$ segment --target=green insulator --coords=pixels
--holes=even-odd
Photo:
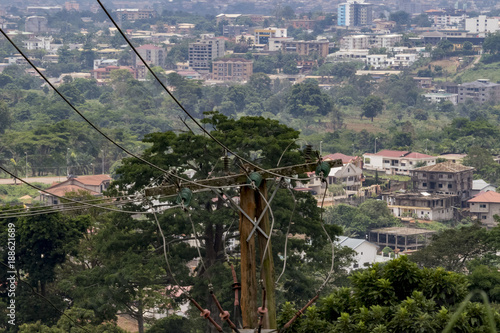
[[[182,204],[187,207],[190,203],[192,198],[192,191],[188,188],[182,188],[179,192],[175,203],[179,205]]]
[[[328,162],[322,161],[317,167],[315,173],[317,176],[321,176],[324,178],[328,177],[331,168]]]
[[[259,187],[262,181],[262,176],[257,172],[253,172],[248,176],[247,183],[250,184],[254,183],[256,187]]]

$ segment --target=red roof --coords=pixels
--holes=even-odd
[[[468,201],[468,202],[477,203],[500,203],[500,193],[493,191],[486,191],[488,192],[484,192],[480,193],[473,198],[469,200]]]
[[[92,195],[100,195],[100,193],[88,190],[82,187],[75,185],[68,185],[64,186],[57,187],[50,189],[50,188],[45,191],[55,196],[63,197],[65,194],[69,192],[73,192],[84,191]]]
[[[337,159],[341,159],[343,164],[346,164],[350,162],[356,158],[356,156],[350,156],[340,153],[333,153],[335,154],[330,154],[323,157],[323,160],[328,161],[336,160]]]
[[[430,155],[418,153],[417,152],[413,152],[404,156],[404,157],[409,158],[419,159],[420,158],[430,158],[435,157]]]
[[[103,182],[112,180],[110,179],[112,178],[108,175],[103,174],[99,175],[95,175],[79,176],[75,178],[74,179],[79,182],[86,185],[95,185],[95,186],[99,185]]]

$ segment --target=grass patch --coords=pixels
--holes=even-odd
[[[500,62],[489,64],[478,63],[473,67],[456,76],[456,78],[460,78],[461,82],[470,82],[475,81],[478,79],[488,79],[493,82],[497,82],[500,81]]]
[[[18,198],[28,195],[33,198],[39,195],[39,191],[28,186],[23,184],[24,185],[0,185],[0,204],[17,204],[23,202]],[[33,184],[40,188],[45,189],[51,186],[49,184],[35,183]]]

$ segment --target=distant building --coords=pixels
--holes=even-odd
[[[468,155],[466,154],[458,154],[447,153],[437,156],[437,158],[443,158],[453,163],[462,164],[463,159]]]
[[[307,16],[302,19],[291,20],[289,23],[295,28],[298,29],[304,29],[309,30],[313,29],[316,22],[315,20],[311,20],[307,18]]]
[[[45,191],[49,193],[40,192],[39,200],[48,205],[56,205],[61,203],[58,197],[62,197],[69,192],[77,192],[82,191],[93,196],[102,196],[102,194],[109,186],[111,179],[110,175],[95,175],[91,176],[81,176],[74,178],[70,178],[60,183],[53,185]]]
[[[35,37],[37,38],[32,38],[23,41],[24,47],[28,50],[35,50],[40,49],[49,50],[51,49],[51,45],[52,37]]]
[[[286,42],[290,42],[294,40],[294,38],[292,37],[270,37],[268,41],[268,51],[275,52],[282,50],[282,43]]]
[[[465,103],[469,99],[481,104],[487,101],[495,101],[495,102],[500,100],[500,84],[493,83],[486,79],[480,79],[476,81],[460,84],[458,86],[458,103]]]
[[[351,163],[348,163],[342,166],[332,168],[326,180],[327,180],[326,185],[319,177],[315,178],[308,183],[301,186],[302,187],[307,188],[317,193],[321,193],[325,188],[325,186],[336,184],[341,184],[345,190],[350,191],[357,191],[361,189],[362,185],[363,178],[363,174],[362,169]],[[308,175],[314,176],[313,172]]]
[[[218,24],[224,21],[228,22],[229,24],[233,24],[236,20],[238,18],[242,16],[241,14],[220,14],[216,16],[216,23]]]
[[[498,224],[493,217],[496,215],[500,215],[500,193],[493,191],[488,191],[480,193],[473,198],[467,201],[470,208],[470,212],[476,216],[480,222],[490,227],[496,226]]]
[[[323,41],[286,41],[282,42],[282,52],[287,53],[292,52],[301,55],[309,56],[315,54],[321,57],[326,57],[329,53],[329,40]]]
[[[152,9],[118,9],[117,8],[116,13],[120,21],[132,21],[144,19],[148,19],[155,18],[156,16],[156,11]]]
[[[433,93],[428,93],[423,95],[426,99],[433,103],[437,103],[445,101],[449,101],[453,103],[453,105],[457,105],[458,101],[458,94],[454,94],[443,92],[445,91],[439,91],[441,92]]]
[[[360,239],[352,238],[344,236],[339,236],[337,241],[335,242],[337,246],[343,247],[347,247],[355,251],[354,261],[351,266],[346,269],[350,271],[357,269],[362,269],[377,262],[386,261],[392,259],[388,257],[382,258],[377,255],[379,246],[364,239]]]
[[[498,18],[487,18],[486,15],[479,15],[478,17],[470,18],[465,19],[465,30],[471,33],[493,33],[499,30],[499,22]]]
[[[412,65],[418,58],[418,54],[412,53],[405,53],[407,54],[400,53],[402,54],[396,54],[394,57],[393,63],[395,67],[400,68],[408,67]]]
[[[253,73],[253,61],[241,58],[224,58],[213,62],[212,78],[213,80],[230,81],[247,81]]]
[[[27,32],[31,32],[37,34],[44,33],[48,32],[48,21],[46,17],[42,16],[30,16],[25,19],[25,31]]]
[[[433,165],[421,167],[413,170],[412,175],[413,189],[417,191],[426,192],[432,194],[448,194],[456,196],[460,199],[460,202],[468,199],[471,197],[473,173],[474,168],[454,163],[448,161]]]
[[[75,1],[66,1],[64,5],[66,11],[78,11],[80,10],[79,3]]]
[[[347,50],[364,49],[368,49],[370,48],[369,37],[368,35],[353,35],[351,36],[347,36],[343,37],[340,41],[340,49]]]
[[[488,183],[482,179],[476,179],[478,180],[473,180],[473,185],[471,193],[472,196],[476,196],[481,193],[491,191],[496,191],[496,186],[493,185]]]
[[[123,69],[127,70],[132,74],[133,74],[134,78],[137,78],[137,71],[132,68],[133,67],[123,66],[105,66],[107,67],[98,68],[90,71],[93,78],[100,82],[111,79],[110,78],[111,72],[115,70]]]
[[[271,28],[259,29],[255,29],[254,31],[255,39],[255,43],[258,44],[268,44],[269,40],[269,38],[276,37],[287,37],[287,29],[285,28],[279,28],[269,27]]]
[[[189,43],[189,51],[188,55],[189,65],[192,69],[197,70],[201,70],[208,71],[210,68],[210,62],[217,58],[223,57],[225,53],[225,45],[224,40],[219,39],[215,38],[203,38],[194,43]]]
[[[457,201],[457,197],[452,195],[438,194],[431,194],[423,192],[425,193],[382,193],[382,200],[386,201],[389,209],[395,217],[414,217],[420,219],[435,221],[444,221],[453,219],[454,215],[454,205]]]
[[[249,29],[250,28],[246,25],[223,25],[223,36],[226,37],[232,37],[248,33]]]
[[[366,26],[372,24],[372,19],[373,5],[368,3],[364,3],[364,0],[349,0],[345,3],[338,4],[338,13],[337,18],[339,26]]]
[[[410,175],[410,171],[414,169],[419,164],[435,165],[436,156],[406,151],[382,150],[375,154],[369,153],[365,153],[363,156],[364,160],[364,164],[363,168],[367,170],[374,170],[383,171],[387,174],[391,174]]]
[[[28,14],[37,15],[42,15],[53,14],[62,11],[63,6],[28,6],[27,8],[27,12]]]
[[[417,250],[424,248],[429,244],[435,231],[424,229],[401,227],[390,227],[372,230],[368,233],[368,241],[372,242],[381,247],[389,247],[393,249],[399,249],[400,251]]]

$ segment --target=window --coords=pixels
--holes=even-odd
[[[452,179],[452,175],[450,174],[448,174],[448,179]]]
[[[443,186],[444,185],[440,183],[439,185],[438,183],[438,188],[442,188]]]
[[[486,215],[482,215],[482,219],[484,220],[488,217]]]
[[[423,188],[424,187],[427,187],[427,183],[422,183]]]
[[[480,204],[480,208],[486,208],[486,204]]]
[[[452,184],[448,184],[447,186],[449,190],[450,189],[452,188]]]

